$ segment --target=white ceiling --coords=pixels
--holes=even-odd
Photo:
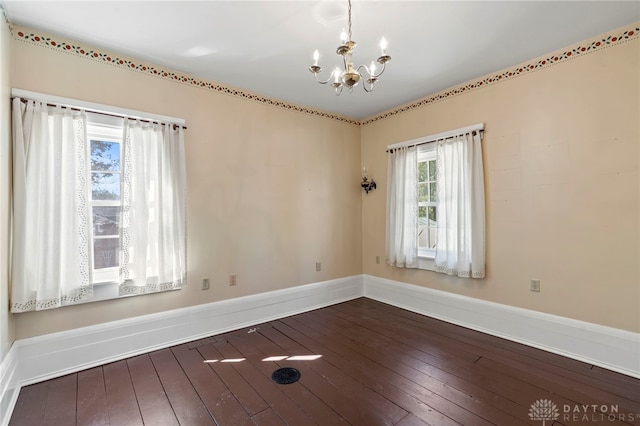
[[[5,9],[13,23],[81,42],[280,100],[361,119],[475,78],[522,62],[640,20],[640,2],[636,1],[377,1],[353,0],[353,39],[358,43],[354,56],[356,64],[368,64],[380,55],[378,44],[382,35],[390,42],[387,51],[392,60],[372,93],[365,93],[359,86],[350,94],[345,92],[338,98],[329,86],[316,84],[308,68],[312,63],[313,49],[321,51],[320,64],[325,75],[339,63],[336,51],[341,30],[347,26],[347,1],[71,1],[54,1],[4,0]]]

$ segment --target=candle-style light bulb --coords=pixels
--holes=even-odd
[[[385,56],[386,54],[386,49],[388,44],[385,38],[383,37],[380,42],[380,46],[382,54],[382,56]]]
[[[343,27],[340,37],[342,44],[345,44],[347,41],[347,34],[344,28]]]
[[[370,65],[370,70],[369,68],[370,74],[371,76],[375,75],[376,66],[375,65],[374,61],[372,61]]]
[[[314,66],[316,66],[318,65],[319,55],[319,51],[316,49],[314,52],[313,56],[314,62]]]
[[[334,78],[335,83],[339,83],[340,74],[340,70],[337,66],[334,70]]]
[[[363,166],[361,171],[362,179],[367,178],[367,168],[364,166]]]

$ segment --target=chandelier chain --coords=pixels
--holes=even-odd
[[[352,24],[351,11],[351,0],[348,0],[348,40],[351,41],[352,39],[352,32],[351,28]]]

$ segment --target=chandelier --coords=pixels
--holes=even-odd
[[[387,43],[384,37],[380,40],[381,56],[377,58],[377,62],[382,65],[381,70],[376,74],[376,66],[373,60],[369,66],[360,65],[355,69],[353,61],[353,51],[356,46],[356,42],[351,39],[352,35],[351,26],[352,22],[351,15],[351,0],[348,0],[348,33],[343,29],[341,36],[341,45],[336,49],[336,53],[341,56],[343,61],[343,69],[337,67],[332,71],[327,80],[319,80],[318,75],[323,69],[318,65],[319,55],[318,49],[313,53],[314,65],[309,67],[309,71],[313,73],[317,82],[321,84],[326,84],[332,81],[331,85],[335,90],[336,95],[340,95],[345,86],[351,94],[353,88],[363,79],[363,87],[366,92],[371,92],[377,80],[384,72],[386,65],[392,58],[386,54]],[[367,76],[365,81],[363,76]]]

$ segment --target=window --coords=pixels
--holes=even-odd
[[[437,220],[437,169],[435,144],[424,144],[418,153],[417,172],[418,219],[417,238],[419,257],[434,258],[437,241],[437,234],[436,230]]]
[[[122,126],[88,123],[87,133],[90,150],[91,174],[91,220],[93,255],[92,259],[93,283],[112,282],[117,281],[120,253],[120,226],[121,212],[122,162],[121,158]]]
[[[13,89],[12,120],[14,132],[14,219],[13,224],[11,309],[13,313],[55,308],[68,305],[125,296],[180,289],[186,280],[185,211],[185,168],[183,120],[160,116],[141,119],[145,113]]]
[[[481,124],[388,146],[387,206],[385,252],[387,264],[398,267],[426,269],[460,277],[483,278],[485,273],[485,233],[484,186],[480,130],[484,129]]]

